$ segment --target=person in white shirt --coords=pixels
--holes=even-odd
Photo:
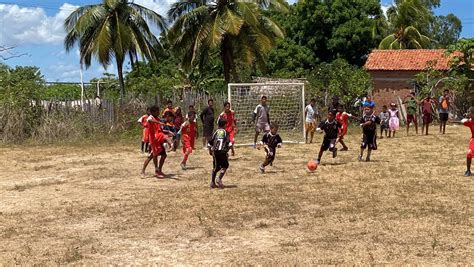
[[[314,135],[316,128],[316,116],[317,110],[315,106],[316,102],[314,98],[310,100],[310,104],[306,106],[304,110],[305,118],[305,135],[306,143],[308,143],[308,136],[310,133],[310,138],[309,143],[312,143]]]

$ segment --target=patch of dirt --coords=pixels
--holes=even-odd
[[[170,152],[164,171],[172,175],[172,179],[159,180],[151,176],[153,168],[149,165],[148,178],[142,179],[139,174],[144,158],[137,147],[122,145],[96,147],[34,146],[0,148],[0,262],[8,264],[127,264],[212,265],[246,264],[257,265],[340,264],[468,264],[474,262],[473,197],[474,179],[463,177],[469,132],[462,127],[449,127],[449,135],[414,136],[406,137],[401,131],[396,138],[379,140],[379,150],[373,153],[371,162],[357,162],[360,136],[357,132],[347,137],[350,152],[340,152],[335,160],[325,153],[322,164],[314,174],[306,170],[306,162],[317,154],[322,136],[318,135],[314,145],[286,145],[279,150],[274,165],[264,174],[259,174],[258,165],[264,158],[264,152],[240,146],[224,180],[229,187],[223,190],[209,190],[212,161],[206,150],[199,149],[190,156],[189,170],[182,171],[179,166],[182,154]]]

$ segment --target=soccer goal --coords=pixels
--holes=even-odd
[[[268,99],[267,102],[270,109],[270,121],[279,124],[279,133],[285,143],[297,143],[304,142],[304,127],[305,87],[304,83],[232,83],[228,85],[228,100],[231,104],[232,109],[235,111],[235,117],[237,121],[238,133],[236,136],[236,145],[242,145],[253,144],[253,140],[256,127],[252,120],[253,113],[256,107],[260,102],[261,95],[265,95]]]

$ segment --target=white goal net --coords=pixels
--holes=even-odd
[[[304,112],[305,102],[304,83],[249,83],[245,84],[228,84],[228,100],[231,104],[231,108],[235,111],[235,118],[237,121],[238,133],[235,138],[237,144],[253,144],[256,126],[252,119],[253,112],[260,101],[261,96],[264,95],[268,98],[267,103],[270,108],[270,122],[279,124],[279,134],[285,142],[304,142]],[[261,134],[258,139],[261,139]]]

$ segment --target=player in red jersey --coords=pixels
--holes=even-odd
[[[150,110],[149,106],[146,110],[146,114],[139,118],[138,122],[143,128],[143,133],[141,145],[141,149],[142,153],[144,153],[148,152],[149,148],[149,140],[148,133],[149,131],[147,123],[148,116],[150,115]]]
[[[473,122],[474,116],[474,106],[469,109],[469,110],[467,115],[465,119],[461,120],[461,123],[465,126],[470,128],[471,132],[471,137],[469,145],[468,152],[466,156],[466,161],[467,169],[464,176],[468,177],[472,175],[471,171],[471,167],[472,159],[474,156],[474,120]]]
[[[187,161],[194,148],[197,130],[197,124],[196,126],[195,116],[196,116],[195,112],[190,111],[188,114],[186,121],[182,124],[180,132],[181,132],[181,136],[183,148],[182,148],[184,156],[182,163],[181,161],[181,166],[184,171],[186,168]]]
[[[235,135],[237,131],[236,121],[235,118],[235,114],[233,110],[231,110],[231,106],[229,102],[225,101],[227,102],[224,102],[224,110],[219,116],[218,121],[223,120],[227,122],[226,126],[225,127],[226,132],[229,134],[230,141],[232,145],[231,148],[231,156],[235,156],[234,146],[235,142]]]
[[[338,141],[343,147],[340,151],[348,151],[348,148],[344,141],[344,136],[347,134],[348,130],[348,124],[349,118],[353,118],[352,114],[347,113],[345,112],[342,104],[339,104],[338,107],[336,116],[336,120],[341,124],[341,129],[340,127]]]
[[[161,128],[163,124],[159,119],[160,113],[159,107],[154,106],[150,108],[150,115],[147,120],[147,124],[149,129],[148,133],[150,144],[151,149],[150,153],[148,157],[145,161],[142,170],[142,174],[144,177],[146,168],[152,159],[155,167],[155,176],[158,178],[165,178],[165,175],[162,171],[163,166],[167,156],[166,151],[163,145],[166,142],[168,142],[168,136],[173,134]],[[160,160],[158,165],[158,156],[160,156]],[[169,143],[170,147],[173,144]]]

